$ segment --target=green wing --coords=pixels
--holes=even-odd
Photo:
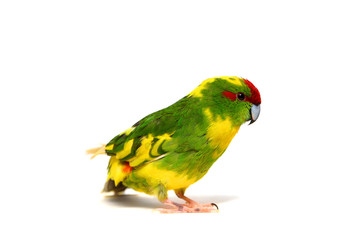
[[[169,107],[149,115],[138,122],[131,128],[115,137],[105,147],[107,155],[114,156],[121,161],[128,161],[131,167],[135,167],[147,162],[161,159],[167,155],[176,157],[183,153],[183,155],[190,153],[196,153],[205,146],[206,142],[205,135],[208,123],[205,119],[205,116],[202,111],[194,101],[198,101],[197,99],[185,97]]]
[[[151,114],[141,120],[135,124],[129,129],[113,138],[105,147],[107,155],[114,156],[121,161],[129,161],[130,166],[134,167],[146,162],[165,156],[167,150],[163,148],[165,143],[171,140],[178,127],[180,120],[180,115],[178,114],[178,108],[174,107],[175,104],[167,108]],[[179,108],[185,109],[186,101],[179,101],[178,104]]]

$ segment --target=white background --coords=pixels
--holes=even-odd
[[[0,171],[1,197],[0,201],[1,239],[208,239],[212,237],[230,239],[363,239],[363,228],[362,79],[363,55],[362,10],[361,1],[202,1],[0,1],[0,49],[1,161]],[[187,195],[203,203],[214,202],[220,206],[220,214],[188,214],[162,215],[152,211],[161,205],[155,198],[131,191],[122,199],[104,198],[100,193],[106,177],[107,157],[101,157],[91,160],[84,154],[86,149],[105,143],[146,115],[169,105],[186,95],[205,79],[225,75],[246,77],[259,88],[262,97],[261,114],[257,122],[250,126],[243,126],[224,155],[219,159],[204,178],[189,188]]]

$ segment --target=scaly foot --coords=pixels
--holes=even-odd
[[[179,204],[172,201],[168,199],[163,202],[163,203],[169,206],[171,208],[160,208],[155,210],[161,213],[214,213],[218,212],[218,207],[217,205],[213,203],[209,204],[200,204],[193,201],[193,203],[183,204]]]

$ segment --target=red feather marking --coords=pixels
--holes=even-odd
[[[234,93],[227,91],[223,91],[223,95],[228,98],[232,100],[233,101],[235,101],[237,96],[236,97],[236,93]]]
[[[261,99],[259,91],[249,80],[245,79],[244,80],[244,81],[249,88],[250,88],[251,92],[251,97],[246,97],[246,101],[251,102],[253,104],[257,105],[261,104]]]
[[[122,171],[125,173],[130,173],[131,172],[133,168],[130,166],[128,162],[125,162],[125,165]]]

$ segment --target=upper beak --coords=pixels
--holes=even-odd
[[[251,121],[250,121],[249,125],[253,123],[258,119],[260,112],[260,105],[257,105],[253,104],[250,110],[251,117]]]

